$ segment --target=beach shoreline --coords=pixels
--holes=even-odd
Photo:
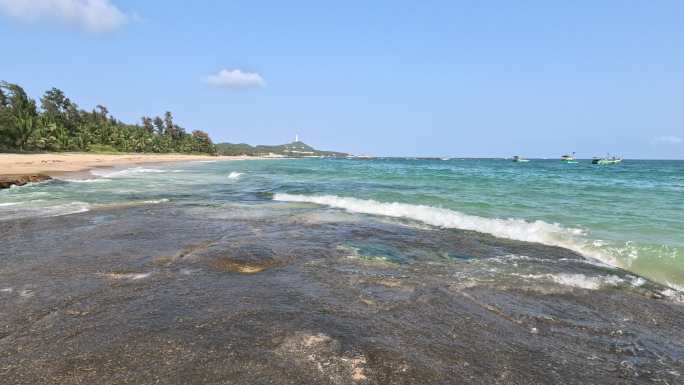
[[[51,177],[58,177],[68,173],[77,173],[86,171],[96,168],[146,164],[197,161],[222,161],[256,159],[262,159],[262,157],[238,156],[222,156],[175,154],[159,154],[137,153],[114,154],[78,153],[51,153],[29,154],[14,154],[6,153],[0,155],[0,178],[9,178],[40,174]]]
[[[0,191],[0,274],[1,332],[0,383],[159,383],[269,383],[358,385],[363,384],[483,383],[530,384],[679,384],[684,370],[684,293],[662,285],[677,279],[678,260],[647,254],[649,245],[632,233],[619,230],[641,252],[633,266],[646,259],[648,270],[612,268],[587,259],[578,246],[600,239],[591,232],[580,234],[568,219],[558,224],[531,200],[552,206],[560,185],[572,212],[589,219],[601,214],[591,202],[611,203],[600,195],[615,184],[625,184],[623,196],[635,198],[600,217],[620,229],[623,210],[648,219],[648,211],[678,192],[669,179],[680,168],[667,165],[650,180],[655,186],[645,196],[639,188],[645,170],[654,170],[655,161],[622,167],[620,176],[610,169],[570,168],[555,161],[538,161],[523,168],[504,160],[457,161],[385,159],[380,160],[236,162],[221,157],[172,159],[168,164],[148,155],[146,164],[120,164],[54,176],[59,180]],[[529,204],[538,220],[533,222],[523,213],[508,219],[486,209],[475,212],[457,205],[466,200],[501,209]],[[658,217],[679,223],[678,215],[657,210]],[[453,187],[465,185],[479,188],[470,191]]]

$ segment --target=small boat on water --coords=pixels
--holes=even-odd
[[[512,161],[514,162],[518,162],[522,163],[529,162],[529,159],[526,159],[517,155],[515,156],[513,156]]]
[[[561,156],[561,162],[566,163],[571,163],[575,164],[578,163],[575,157],[575,153],[574,151],[571,155],[567,154]]]
[[[609,155],[604,158],[598,157],[594,157],[592,160],[592,164],[604,165],[617,164],[622,162],[623,160],[622,158],[614,156],[609,156]]]

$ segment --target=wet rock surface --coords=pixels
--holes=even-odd
[[[270,248],[254,244],[244,245],[235,245],[223,243],[215,243],[205,250],[195,253],[194,257],[198,258],[209,267],[218,271],[231,272],[246,274],[255,274],[279,265],[283,263]]]
[[[563,249],[505,240],[470,232],[420,228],[369,219],[339,221],[311,216],[219,218],[180,208],[151,206],[104,210],[52,218],[5,221],[0,229],[0,384],[155,383],[238,384],[678,384],[684,379],[684,308],[681,295],[618,270],[587,263],[581,256]]]
[[[52,178],[46,175],[38,174],[33,174],[31,175],[0,175],[0,189],[5,189],[9,188],[13,186],[22,186],[31,183],[40,182],[52,179]]]

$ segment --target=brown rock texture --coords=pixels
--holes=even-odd
[[[4,189],[9,188],[14,185],[18,186],[22,186],[29,183],[39,182],[52,179],[52,178],[46,175],[38,174],[32,174],[30,175],[18,175],[0,176],[0,189]]]

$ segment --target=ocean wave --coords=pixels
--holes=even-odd
[[[14,202],[0,203],[0,207],[8,207],[24,205],[29,204],[33,204],[41,202],[45,202],[45,200],[41,199],[35,199],[31,200]]]
[[[92,175],[108,178],[123,177],[139,174],[150,173],[180,172],[182,170],[174,170],[156,169],[139,167],[135,167],[121,170],[114,170],[116,171],[99,169],[89,170]]]
[[[146,273],[111,273],[105,274],[106,277],[117,280],[132,280],[134,281],[143,279],[147,278],[151,275],[151,271]]]
[[[674,283],[668,282],[666,282],[666,285],[673,289],[682,293],[684,293],[684,285],[679,285]]]
[[[141,202],[141,203],[148,204],[156,204],[169,202],[169,199],[165,198],[161,198],[163,199],[151,200],[146,200]]]
[[[625,281],[621,278],[615,275],[605,276],[597,276],[593,277],[582,274],[559,274],[555,275],[551,275],[551,279],[555,282],[562,285],[591,290],[596,290],[604,286],[617,286]]]
[[[603,287],[612,287],[627,284],[633,287],[642,287],[647,281],[640,277],[629,275],[624,278],[614,275],[610,275],[588,276],[584,274],[574,274],[562,273],[560,274],[532,274],[526,275],[512,274],[523,278],[548,280],[556,283],[565,286],[590,290],[597,290]]]
[[[661,291],[660,293],[666,297],[676,302],[683,303],[684,303],[684,287],[683,287],[679,285],[669,284],[670,288]]]
[[[167,198],[159,198],[161,199],[141,200],[137,200],[118,202],[105,203],[95,204],[92,207],[93,210],[111,209],[126,208],[135,207],[143,205],[159,204],[171,201]]]
[[[102,178],[96,178],[94,179],[63,179],[64,182],[75,183],[99,183],[108,182],[112,181],[110,179]]]
[[[341,197],[332,195],[318,196],[311,196],[275,193],[273,199],[278,201],[311,203],[343,209],[349,212],[409,219],[444,228],[456,228],[490,234],[497,237],[561,247],[577,252],[588,258],[612,266],[619,266],[619,262],[613,257],[599,250],[585,237],[586,233],[583,229],[573,228],[567,228],[555,223],[553,224],[542,221],[528,221],[512,218],[507,219],[482,217],[466,214],[453,210],[423,205],[418,205],[394,202],[390,203],[347,197]]]
[[[33,217],[53,217],[86,212],[90,210],[90,204],[83,202],[71,202],[62,204],[43,206],[25,206],[13,211],[7,215],[2,217],[2,219],[11,219]]]
[[[45,207],[40,210],[44,216],[57,216],[73,214],[79,213],[86,212],[90,210],[90,204],[83,202],[71,202],[69,203]]]
[[[45,202],[42,200],[32,200],[34,201],[20,202],[16,205],[9,206],[1,211],[0,212],[0,220],[40,217],[52,217],[80,213],[89,211],[91,206],[87,203],[83,202],[73,202],[51,205],[36,205],[37,202]]]
[[[236,179],[241,178],[239,177],[243,175],[243,173],[237,172],[231,172],[228,176],[229,179]]]

